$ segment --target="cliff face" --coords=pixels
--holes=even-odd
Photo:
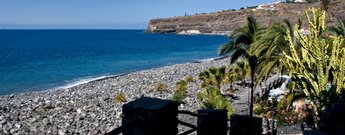
[[[260,10],[246,9],[234,11],[225,11],[216,13],[206,14],[201,14],[189,16],[179,17],[160,19],[154,19],[149,22],[148,26],[146,31],[150,33],[178,33],[183,31],[194,30],[198,30],[202,33],[210,33],[218,31],[231,31],[245,24],[247,16],[254,16],[257,20],[263,26],[267,26],[273,23],[286,19],[290,20],[292,22],[296,22],[300,16],[304,14],[304,10],[312,6],[318,6],[320,3],[306,4],[284,3],[274,4],[274,10]],[[330,11],[335,17],[345,18],[345,0],[334,0],[331,6]],[[335,24],[336,19],[328,19],[327,23]],[[303,20],[306,21],[306,19]]]

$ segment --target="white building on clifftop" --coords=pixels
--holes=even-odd
[[[286,0],[287,3],[307,3],[307,0]]]
[[[188,30],[186,31],[184,30],[180,32],[177,34],[188,35],[200,34],[202,33],[198,30]]]

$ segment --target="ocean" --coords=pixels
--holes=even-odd
[[[141,70],[188,62],[217,57],[217,51],[219,46],[227,42],[227,36],[195,35],[156,34],[148,34],[141,30],[0,30],[0,95],[4,95],[21,92],[38,91],[62,87],[68,87],[105,77]]]

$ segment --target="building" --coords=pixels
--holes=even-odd
[[[316,1],[314,0],[308,0],[310,1],[306,0],[286,0],[286,3],[308,3],[309,2],[313,3]]]
[[[275,8],[274,4],[260,4],[262,5],[257,5],[259,6],[255,9],[258,10],[275,10]]]
[[[308,1],[306,0],[295,0],[295,3],[306,3]]]
[[[309,34],[309,30],[307,29],[302,29],[300,30],[303,35],[308,35]]]

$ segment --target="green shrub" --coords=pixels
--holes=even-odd
[[[186,95],[187,85],[187,81],[183,80],[176,82],[176,85],[173,93],[172,100],[177,102],[180,103],[184,103],[184,102]]]
[[[276,112],[275,119],[277,119],[277,125],[281,126],[285,126],[294,124],[298,124],[304,122],[306,119],[308,115],[308,108],[306,107],[301,108],[297,111],[291,107],[284,109],[278,109]]]
[[[185,80],[189,83],[190,82],[194,82],[195,81],[193,77],[192,76],[188,76]]]
[[[124,93],[120,93],[116,95],[114,101],[118,103],[123,103],[127,101],[125,97]]]
[[[209,109],[224,109],[228,111],[229,112],[227,112],[229,116],[234,112],[234,108],[232,106],[231,102],[225,98],[223,96],[217,88],[213,87],[209,87],[205,89],[206,90],[202,92],[197,95],[197,98],[202,101],[202,108]]]
[[[255,103],[254,102],[253,108],[254,114],[258,116],[262,116],[266,114],[271,111],[271,106],[266,102],[257,103],[259,102]]]
[[[185,95],[181,92],[176,92],[176,91],[173,93],[172,100],[177,102],[181,104],[185,103],[184,99],[185,101]]]
[[[167,85],[163,83],[159,83],[158,85],[157,83],[156,90],[156,91],[160,92],[166,90],[167,86]]]
[[[176,83],[175,89],[175,92],[182,92],[180,93],[185,94],[187,89],[187,82],[183,80],[179,81]]]

